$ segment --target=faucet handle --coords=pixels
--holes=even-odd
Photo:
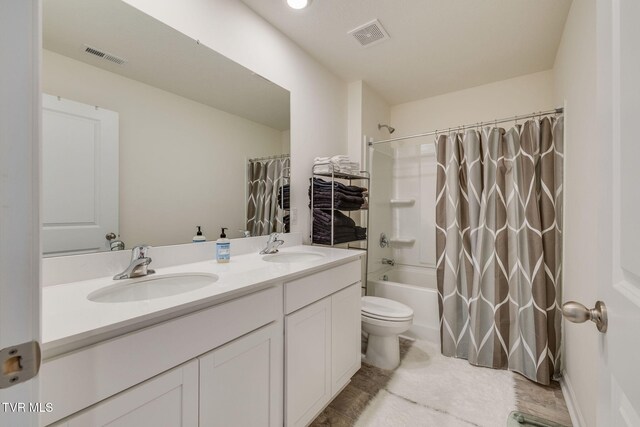
[[[139,245],[132,248],[132,260],[134,260],[148,257],[148,252],[151,247],[152,246],[146,245]]]
[[[276,242],[278,240],[279,234],[276,232],[274,232],[270,234],[269,238],[269,242]]]

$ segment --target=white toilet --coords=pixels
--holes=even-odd
[[[413,311],[410,307],[393,300],[365,295],[362,299],[361,317],[363,331],[368,332],[368,343],[365,358],[367,363],[383,369],[394,369],[400,364],[399,343],[398,335],[410,329],[413,318]]]

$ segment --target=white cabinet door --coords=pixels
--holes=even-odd
[[[331,298],[327,297],[295,312],[285,318],[285,363],[286,369],[285,376],[286,426],[306,426],[326,404],[331,397]]]
[[[331,373],[332,395],[336,395],[350,380],[353,375],[361,368],[361,299],[360,282],[340,291],[331,296],[332,330],[331,342],[332,354]]]
[[[78,427],[97,426],[122,427],[140,427],[144,426],[165,427],[198,427],[198,362],[194,360],[151,379],[95,405],[63,422],[57,426]]]
[[[54,255],[101,251],[108,248],[107,234],[112,232],[118,235],[118,178],[119,174],[118,161],[118,113],[89,105],[43,94],[42,135],[42,242],[44,255]]]
[[[282,426],[283,362],[282,323],[276,322],[229,343],[199,358],[200,370],[200,427],[218,426],[222,427],[237,426],[249,427],[258,426]]]

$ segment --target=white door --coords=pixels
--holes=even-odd
[[[0,351],[2,369],[0,373],[0,425],[19,426],[37,425],[38,413],[32,411],[29,403],[38,403],[38,379],[22,380],[28,378],[20,367],[25,360],[13,360],[21,363],[13,363],[7,360],[20,355],[8,355],[14,346],[40,339],[40,324],[39,301],[40,297],[39,186],[40,105],[40,88],[39,84],[41,41],[39,0],[0,0],[0,96],[0,321],[0,350],[7,349],[7,353]],[[17,404],[25,404],[24,411],[18,410]]]
[[[638,361],[640,350],[640,142],[638,124],[640,116],[640,2],[636,0],[597,1],[599,84],[599,125],[601,143],[612,143],[612,214],[611,281],[599,284],[600,299],[605,302],[608,310],[608,330],[602,336],[599,348],[601,369],[599,383],[598,426],[640,426],[640,368]]]
[[[42,161],[42,198],[43,232],[42,236],[43,254],[48,255],[74,254],[107,250],[109,242],[106,237],[110,232],[118,235],[118,113],[105,109],[44,94],[42,122],[43,134]]]

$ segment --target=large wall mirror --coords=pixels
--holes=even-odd
[[[290,152],[290,101],[289,92],[179,32],[119,0],[45,0],[43,4],[43,234],[44,256],[74,254],[121,249],[144,243],[157,246],[192,242],[198,225],[208,240],[218,239],[221,227],[228,227],[228,238],[288,231]]]

